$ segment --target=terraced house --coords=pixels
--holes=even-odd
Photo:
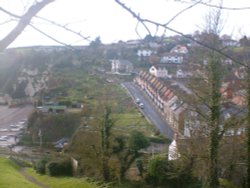
[[[209,130],[207,123],[206,115],[208,115],[209,110],[206,105],[195,105],[195,109],[191,100],[188,99],[194,94],[182,84],[176,81],[172,80],[167,80],[161,79],[145,71],[141,71],[134,81],[145,93],[152,101],[164,118],[166,122],[179,136],[179,138],[188,138],[194,136],[201,135],[205,136],[208,134]],[[244,108],[241,107],[241,112],[235,104],[228,102],[221,104],[221,122],[225,122],[228,118],[236,116],[242,116],[244,113]],[[226,136],[230,136],[239,135],[243,134],[245,130],[240,127],[232,127],[234,128],[227,129],[224,134]]]

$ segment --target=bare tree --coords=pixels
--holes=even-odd
[[[28,9],[26,13],[21,16],[14,14],[5,9],[1,7],[0,6],[0,11],[1,11],[12,17],[19,19],[16,26],[0,41],[0,51],[1,51],[8,47],[22,32],[30,23],[32,19],[33,18],[45,7],[51,3],[55,1],[56,0],[42,0],[44,1],[37,2],[37,1]]]
[[[209,158],[210,164],[209,187],[219,187],[218,176],[218,156],[219,142],[221,138],[221,134],[219,132],[220,107],[220,103],[221,95],[219,90],[220,88],[220,75],[218,67],[219,65],[219,55],[232,60],[236,64],[240,65],[246,68],[248,73],[248,82],[249,84],[250,73],[250,69],[249,65],[235,58],[230,54],[224,51],[224,49],[217,45],[215,40],[211,43],[205,43],[187,35],[186,35],[180,31],[174,29],[169,26],[168,22],[162,23],[149,19],[141,17],[139,13],[137,13],[128,6],[119,0],[114,1],[121,6],[125,10],[129,13],[143,25],[150,35],[151,34],[148,25],[153,25],[158,29],[159,27],[171,31],[184,37],[206,48],[210,51],[210,62],[209,60],[210,74],[209,78],[210,82],[210,100],[209,104],[210,110],[210,118],[209,122],[210,128],[210,144],[209,151],[210,155]],[[223,7],[222,4],[216,5],[211,3],[211,1],[202,1],[194,0],[196,1],[182,0],[178,1],[195,5],[195,3],[201,4],[208,7],[217,9],[218,14],[222,9],[235,11],[244,10],[248,10],[250,7]],[[218,20],[219,22],[220,15],[219,14],[212,20],[211,19],[207,21],[209,27],[207,27],[209,33],[215,34],[214,37],[217,35],[220,29]],[[247,176],[248,186],[250,183],[250,134],[250,130],[248,123],[247,133],[248,141],[248,161],[247,165],[248,171],[248,178]],[[250,123],[249,115],[250,107],[250,99],[249,101],[250,91],[248,84],[248,96],[247,100],[248,104],[248,119]],[[172,22],[175,18],[170,19]],[[190,10],[192,7],[190,5]]]

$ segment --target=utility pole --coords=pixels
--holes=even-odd
[[[40,128],[38,134],[38,135],[40,139],[40,148],[42,148],[42,132]]]

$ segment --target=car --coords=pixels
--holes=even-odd
[[[22,130],[19,128],[11,128],[10,131],[15,132]]]
[[[19,126],[12,124],[9,126],[12,128],[17,128]]]
[[[138,105],[140,103],[140,99],[138,98],[137,97],[135,101]]]
[[[7,141],[8,137],[9,136],[0,136],[0,141]]]
[[[142,110],[144,108],[144,104],[143,103],[139,103],[139,106]]]

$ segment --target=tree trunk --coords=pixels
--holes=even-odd
[[[248,109],[247,116],[247,187],[250,187],[250,70],[248,67],[247,72],[247,111]]]
[[[209,180],[209,184],[211,188],[216,188],[219,186],[218,175],[218,160],[219,138],[219,133],[220,113],[220,103],[221,99],[220,88],[220,77],[219,72],[220,68],[219,63],[220,65],[219,58],[215,55],[213,51],[211,55],[211,60],[209,65],[210,73],[211,90],[210,91],[211,98],[210,105],[210,114],[211,112],[210,119],[210,135],[209,156],[209,163],[210,167]]]

